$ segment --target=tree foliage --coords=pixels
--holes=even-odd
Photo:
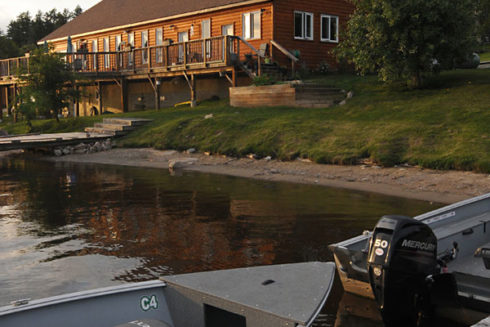
[[[21,55],[20,50],[18,47],[12,40],[7,37],[0,31],[0,59],[17,57]]]
[[[474,48],[475,18],[475,6],[473,0],[352,0],[356,7],[355,12],[348,23],[345,39],[337,49],[337,54],[340,59],[353,63],[362,74],[376,72],[381,80],[389,82],[398,81],[403,81],[416,87],[421,86],[423,75],[434,71],[435,62],[439,63],[438,67],[450,68],[458,61],[464,60]]]
[[[44,13],[39,10],[33,18],[28,11],[18,15],[16,19],[10,22],[7,29],[7,37],[11,40],[24,52],[26,52],[35,48],[38,41],[55,30],[82,13],[81,7],[77,6],[74,11],[70,11],[67,9],[58,12],[56,8]]]
[[[490,42],[490,0],[476,0],[477,12],[477,17],[479,33],[480,37],[483,41]]]
[[[17,98],[19,111],[28,122],[37,115],[41,115],[58,120],[58,115],[62,113],[63,108],[68,107],[75,101],[78,96],[77,92],[72,88],[75,83],[75,76],[68,65],[67,65],[59,54],[52,52],[46,52],[42,47],[33,51],[30,57],[29,70],[29,74],[23,74],[23,72],[19,72],[19,77],[27,85],[23,87],[21,96]]]

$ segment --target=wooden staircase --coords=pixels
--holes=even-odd
[[[304,84],[298,84],[294,85],[295,91],[296,106],[303,107],[318,108],[322,108],[329,107],[333,105],[338,104],[346,99],[346,93],[343,89],[323,85],[306,83]]]
[[[115,137],[123,136],[127,134],[131,131],[138,127],[142,126],[152,121],[147,119],[133,118],[104,118],[102,123],[96,123],[93,127],[89,127],[85,128],[85,132],[92,135],[102,134],[111,135]]]

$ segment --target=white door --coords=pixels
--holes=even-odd
[[[189,41],[189,36],[187,31],[183,32],[179,32],[178,35],[178,42],[180,43]],[[184,59],[184,52],[185,54],[184,48],[184,44],[180,44],[179,47],[179,62],[182,63],[183,63]]]
[[[234,35],[234,25],[232,24],[228,25],[223,25],[222,28],[222,35],[225,36]],[[228,47],[231,54],[232,52],[233,54],[233,43],[232,39],[229,39]],[[222,50],[223,56],[223,61],[225,58],[225,43],[224,43],[226,39],[224,40],[223,41],[223,52]]]
[[[129,33],[128,36],[128,44],[131,49],[134,49],[134,33]],[[131,66],[133,65],[133,52],[130,52],[128,55],[128,65]]]
[[[116,35],[115,40],[115,49],[117,53],[116,58],[119,58],[118,62],[119,66],[122,66],[122,57],[120,53],[118,52],[122,51],[121,47],[122,39],[121,35]]]
[[[163,29],[161,28],[157,28],[155,31],[155,43],[157,47],[162,46],[163,44]],[[155,58],[157,63],[162,63],[163,61],[163,48],[157,48],[156,51],[156,55],[155,53],[156,58]]]
[[[202,21],[202,33],[201,37],[202,39],[206,39],[210,38],[211,36],[211,21],[212,20],[208,19]],[[206,40],[204,43],[203,56],[207,56],[207,58],[211,58],[211,42],[210,40]]]
[[[97,70],[98,66],[98,58],[97,54],[98,50],[98,42],[97,40],[93,40],[92,43],[93,62],[93,69],[94,71]]]
[[[140,42],[142,43],[141,46],[143,50],[142,51],[142,64],[147,64],[148,62],[148,50],[144,50],[147,48],[148,48],[148,31],[144,31],[142,32],[141,33],[141,37],[142,41]]]
[[[105,52],[104,57],[104,67],[107,69],[111,68],[110,67],[110,56],[108,53],[110,50],[110,43],[109,37],[107,37],[103,39],[103,51]]]

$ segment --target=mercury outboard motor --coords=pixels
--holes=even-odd
[[[427,276],[435,274],[437,270],[437,240],[431,228],[425,224],[411,218],[402,216],[383,216],[374,229],[370,244],[368,258],[368,268],[369,280],[377,303],[379,307],[384,321],[387,326],[418,326],[423,318],[430,309],[429,291],[426,282]]]

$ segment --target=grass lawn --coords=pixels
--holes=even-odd
[[[270,156],[283,160],[291,160],[297,157],[309,158],[318,163],[352,164],[368,158],[382,165],[389,166],[406,162],[430,168],[471,170],[490,173],[490,78],[490,70],[458,70],[443,73],[431,80],[428,87],[422,90],[403,90],[391,88],[379,83],[375,76],[361,77],[349,75],[332,75],[313,78],[315,82],[331,85],[354,91],[355,95],[346,105],[323,109],[301,109],[288,107],[266,108],[231,108],[226,100],[202,103],[196,108],[183,107],[124,114],[123,116],[150,118],[153,122],[120,140],[118,144],[128,147],[148,147],[183,150],[193,147],[199,150],[235,156],[242,156],[252,153],[262,156]],[[34,122],[33,131],[43,132],[81,130],[86,126],[93,125],[95,118],[66,119],[57,129],[55,122],[45,121]],[[0,127],[10,132],[22,133],[26,124],[20,123],[13,125],[2,123]],[[214,114],[212,119],[204,119],[207,114]]]
[[[481,63],[482,62],[485,62],[490,61],[490,52],[487,52],[479,54],[480,58]]]

